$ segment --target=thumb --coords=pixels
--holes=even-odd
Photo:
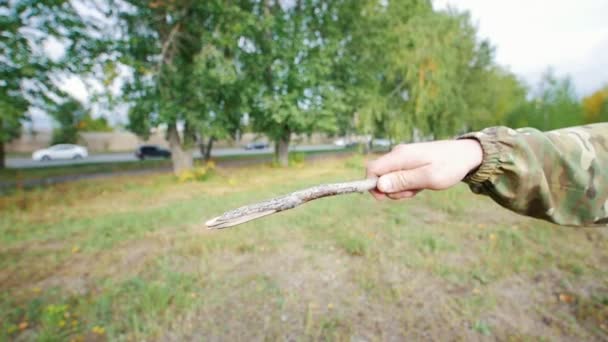
[[[430,176],[431,170],[429,165],[409,170],[405,170],[388,173],[380,177],[378,181],[377,188],[380,192],[387,193],[395,193],[410,190],[418,190],[428,188],[430,185]]]

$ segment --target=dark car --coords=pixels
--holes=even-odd
[[[152,145],[143,145],[138,148],[135,153],[136,157],[141,160],[148,158],[171,158],[171,152],[158,146]]]
[[[264,149],[269,147],[269,144],[265,142],[252,142],[245,145],[245,149],[248,150],[260,149]]]

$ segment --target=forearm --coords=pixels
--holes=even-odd
[[[598,124],[564,129],[544,133],[532,128],[514,130],[506,127],[494,127],[460,137],[479,140],[483,150],[483,161],[480,167],[464,180],[474,192],[487,195],[504,207],[519,213],[564,225],[582,226],[608,223],[608,123]]]

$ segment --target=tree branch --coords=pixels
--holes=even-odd
[[[240,224],[255,219],[282,211],[294,208],[309,201],[329,196],[348,194],[358,192],[363,192],[371,190],[375,188],[377,183],[377,177],[363,180],[342,183],[324,184],[298,191],[262,202],[241,207],[227,212],[220,216],[207,221],[205,224],[210,229],[214,229],[225,228]]]
[[[181,27],[181,23],[178,22],[170,31],[167,38],[163,43],[161,50],[161,55],[160,62],[158,66],[159,71],[163,65],[170,65],[173,59],[175,48],[174,49],[175,38],[177,34]],[[173,53],[169,54],[169,50],[171,47]]]

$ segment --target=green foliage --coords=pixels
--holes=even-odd
[[[89,115],[81,103],[77,100],[73,98],[70,98],[66,101],[58,105],[51,114],[59,125],[60,126],[53,131],[52,144],[67,143],[76,143],[78,140],[78,132],[82,121]]]
[[[248,101],[254,130],[264,133],[277,143],[288,144],[291,133],[336,132],[339,115],[345,111],[345,99],[343,90],[337,86],[336,69],[345,57],[343,46],[349,33],[342,31],[342,26],[346,24],[352,25],[357,18],[346,16],[345,11],[358,5],[348,2],[299,0],[290,5],[279,2],[251,2],[251,7],[248,12],[248,25],[243,35],[240,62],[251,91]]]
[[[548,130],[584,124],[583,109],[575,93],[574,86],[570,78],[566,76],[562,78],[557,77],[550,68],[544,74],[530,100],[523,103],[512,111],[506,118],[506,123],[512,127],[533,127],[543,130]]]
[[[28,120],[27,111],[33,107],[44,111],[55,111],[67,95],[58,88],[53,78],[58,72],[71,73],[84,72],[91,65],[93,57],[90,53],[98,40],[90,39],[90,34],[95,30],[96,24],[81,17],[72,2],[64,0],[54,1],[45,1],[39,0],[31,1],[18,0],[0,3],[0,8],[3,14],[0,26],[2,33],[0,37],[0,49],[3,59],[0,71],[0,146],[20,135],[22,122]],[[64,55],[53,59],[43,49],[44,43],[54,39],[66,47]]]
[[[66,339],[70,332],[70,328],[71,326],[69,318],[69,313],[67,305],[56,305],[52,304],[43,309],[40,321],[41,324],[40,341],[53,341],[62,339]]]
[[[465,96],[469,104],[468,114],[463,119],[463,123],[467,126],[467,130],[479,130],[487,127],[499,125],[504,125],[509,115],[514,111],[522,106],[526,101],[527,90],[522,82],[511,73],[500,67],[494,66],[477,73],[473,77],[477,78],[467,83]]]
[[[180,138],[172,140],[173,148],[187,149],[207,136],[222,138],[235,134],[240,124],[240,118],[243,111],[241,98],[244,94],[243,85],[236,73],[237,44],[243,17],[237,4],[226,4],[220,1],[188,2],[155,2],[128,0],[133,10],[119,13],[124,28],[116,50],[120,53],[120,61],[133,69],[133,79],[123,87],[124,97],[131,105],[129,113],[129,129],[144,137],[148,136],[151,128],[167,124],[170,134],[179,123],[184,123]]]
[[[78,131],[101,132],[110,132],[114,130],[109,124],[105,117],[93,118],[90,114],[86,114],[80,121],[78,124]]]
[[[349,65],[351,73],[345,86],[356,111],[355,121],[362,132],[398,140],[416,138],[449,136],[469,129],[497,123],[515,106],[525,98],[525,90],[511,73],[496,66],[493,60],[493,49],[487,41],[478,41],[475,29],[468,14],[451,11],[443,12],[434,12],[427,2],[411,1],[390,2],[385,6],[372,1],[363,7],[365,15],[356,23],[362,28],[355,32],[352,45],[347,46],[355,58]]]
[[[412,0],[381,2],[370,0],[351,2],[300,0],[291,2],[265,1],[150,2],[138,0],[129,0],[132,11],[119,13],[124,29],[116,49],[120,56],[115,62],[131,66],[134,76],[124,89],[125,99],[131,104],[129,129],[145,137],[153,127],[182,123],[184,128],[178,141],[182,148],[219,139],[234,137],[243,129],[265,134],[277,143],[277,152],[286,154],[291,134],[321,132],[347,134],[355,131],[396,140],[446,137],[469,130],[507,123],[530,122],[534,126],[554,127],[576,122],[580,112],[571,100],[571,85],[565,85],[565,93],[539,95],[544,104],[540,109],[526,101],[526,88],[510,71],[495,65],[493,48],[489,42],[478,39],[469,14],[452,11],[434,11],[428,1]],[[242,128],[244,115],[248,117],[249,127]],[[546,82],[555,88],[555,82],[548,77]],[[287,157],[277,159],[285,164]]]

